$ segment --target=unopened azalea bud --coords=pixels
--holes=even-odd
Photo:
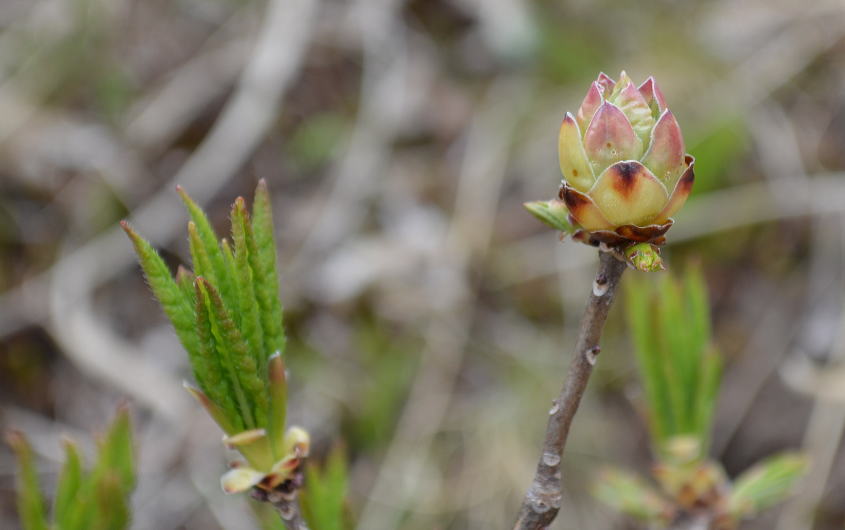
[[[603,74],[593,83],[576,115],[567,112],[561,127],[559,139],[559,161],[564,180],[560,194],[575,222],[585,231],[596,236],[590,242],[602,242],[613,245],[633,241],[661,243],[663,235],[672,224],[671,218],[685,202],[692,188],[694,158],[686,154],[680,128],[652,77],[637,87],[623,71],[617,82]]]

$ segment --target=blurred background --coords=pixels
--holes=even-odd
[[[551,400],[558,393],[596,261],[595,249],[565,241],[524,212],[521,202],[554,197],[560,178],[556,158],[558,126],[565,110],[575,111],[595,74],[625,69],[638,83],[653,73],[683,128],[689,152],[697,157],[695,190],[670,233],[664,256],[672,270],[697,258],[709,283],[717,345],[727,361],[711,451],[732,476],[779,449],[801,448],[814,458],[810,476],[794,499],[746,528],[788,530],[845,528],[845,318],[845,4],[838,0],[659,1],[389,0],[3,0],[0,4],[0,432],[15,426],[30,435],[49,491],[58,469],[61,434],[72,436],[88,448],[123,400],[132,406],[140,454],[135,529],[251,529],[260,526],[245,497],[223,497],[217,481],[226,463],[219,431],[179,386],[188,373],[185,355],[148,290],[117,222],[126,217],[175,265],[187,261],[186,217],[174,188],[178,182],[208,209],[220,233],[228,230],[228,204],[265,177],[273,194],[292,377],[291,420],[311,430],[317,459],[342,442],[350,458],[350,507],[363,529],[481,529],[509,527],[533,474]],[[641,391],[621,306],[610,315],[600,361],[575,424],[563,465],[567,491],[556,529],[634,528],[592,499],[586,491],[599,465],[612,464],[646,473],[651,461],[645,424],[637,412]],[[0,528],[16,528],[13,455],[0,445]]]

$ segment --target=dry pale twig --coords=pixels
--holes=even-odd
[[[548,527],[555,518],[559,510],[562,496],[562,478],[560,468],[561,460],[573,419],[585,390],[600,350],[599,343],[602,330],[626,264],[608,252],[600,252],[599,266],[585,313],[582,319],[573,357],[571,361],[567,377],[560,394],[549,411],[549,418],[541,456],[538,463],[534,479],[524,498],[517,521],[514,530],[540,530]]]
[[[394,435],[359,521],[359,528],[395,528],[411,501],[419,509],[422,504],[418,477],[429,459],[432,440],[440,428],[449,408],[455,383],[465,354],[468,338],[466,331],[471,326],[474,294],[466,280],[467,272],[472,260],[482,258],[486,253],[492,236],[493,222],[509,155],[507,145],[522,107],[518,105],[502,106],[501,101],[526,101],[530,88],[520,81],[502,80],[490,89],[481,108],[467,133],[467,147],[462,164],[455,203],[457,207],[443,242],[444,250],[438,259],[443,276],[454,278],[451,291],[440,297],[441,302],[428,324],[425,336],[426,346],[422,356],[428,361],[423,363],[415,378]]]

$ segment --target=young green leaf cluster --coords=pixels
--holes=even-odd
[[[286,399],[286,375],[282,357],[285,347],[282,308],[280,303],[271,207],[266,183],[262,179],[257,186],[251,215],[240,196],[231,207],[231,238],[219,240],[206,214],[181,188],[177,189],[189,213],[188,232],[193,271],[180,267],[174,277],[156,250],[124,221],[122,226],[131,239],[148,282],[187,352],[198,388],[185,385],[227,434],[226,445],[239,450],[250,464],[224,476],[224,489],[228,492],[242,491],[258,484],[271,488],[287,478],[308,449],[307,433],[297,428],[285,431]]]
[[[65,460],[60,473],[52,507],[52,518],[48,515],[45,500],[41,493],[32,450],[24,434],[13,430],[8,436],[8,442],[17,454],[19,468],[17,489],[19,517],[24,530],[46,530],[50,528],[65,530],[121,530],[129,527],[130,521],[129,497],[135,485],[132,438],[129,414],[125,408],[121,408],[107,433],[99,442],[99,454],[92,469],[85,471],[82,457],[76,444],[69,440],[64,440]]]
[[[646,410],[652,437],[652,446],[657,460],[653,468],[653,477],[660,488],[655,489],[645,480],[625,471],[610,469],[599,475],[594,488],[595,497],[616,510],[661,528],[686,515],[703,516],[718,528],[733,529],[743,520],[785,499],[806,468],[806,458],[790,453],[773,457],[756,465],[731,482],[719,464],[707,457],[712,415],[720,378],[720,361],[711,344],[709,310],[704,281],[698,268],[690,268],[681,282],[668,276],[656,288],[639,283],[628,286],[627,307],[646,397]]]
[[[689,267],[682,282],[670,276],[663,277],[656,288],[642,281],[629,283],[626,297],[628,318],[633,335],[637,359],[645,390],[650,426],[656,450],[661,453],[672,449],[672,441],[680,437],[697,441],[696,457],[707,453],[711,419],[717,393],[721,369],[721,362],[711,343],[709,307],[705,285],[699,270]]]

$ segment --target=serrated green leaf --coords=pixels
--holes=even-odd
[[[232,235],[235,247],[234,254],[235,277],[239,296],[239,307],[241,315],[241,330],[244,338],[247,342],[258,366],[266,366],[270,354],[266,352],[260,320],[258,303],[256,297],[254,276],[250,264],[250,255],[256,251],[251,225],[243,198],[239,197],[233,205],[231,214],[232,230]]]
[[[234,252],[233,251],[230,242],[226,237],[221,240],[221,249],[223,254],[224,260],[226,267],[228,276],[231,278],[235,278],[237,274],[235,264]],[[240,296],[239,292],[237,296]]]
[[[228,274],[223,254],[219,245],[217,236],[206,214],[192,199],[183,188],[177,186],[177,191],[180,195],[194,225],[197,241],[191,241],[193,255],[195,245],[204,254],[202,271],[195,264],[194,271],[199,276],[203,276],[215,286],[228,307],[235,308],[235,306],[230,305],[236,301],[236,294],[234,280]]]
[[[77,496],[83,481],[82,460],[77,447],[74,443],[69,440],[65,440],[63,445],[65,450],[65,461],[59,476],[56,496],[54,501],[53,518],[60,529],[68,528],[68,515],[70,507],[75,500]]]
[[[232,384],[236,399],[244,425],[248,429],[254,429],[257,425],[253,408],[253,400],[263,389],[263,382],[258,378],[255,363],[233,319],[226,309],[218,291],[204,278],[199,276],[196,282],[201,291],[202,298],[206,306],[217,350],[221,358],[223,366]]]
[[[204,277],[213,282],[216,276],[208,250],[202,240],[196,225],[193,221],[189,221],[187,227],[189,238],[189,248],[191,256],[193,268],[195,275]]]
[[[178,337],[190,356],[196,356],[198,349],[198,341],[194,327],[195,316],[192,303],[173,278],[167,266],[152,246],[135,232],[127,222],[123,221],[121,225],[133,244],[141,266],[148,283],[170,321]]]
[[[225,431],[230,434],[242,431],[245,427],[235,396],[237,395],[234,391],[237,384],[234,373],[228,369],[225,358],[218,349],[217,342],[214,335],[206,298],[199,282],[195,281],[197,325],[197,330],[200,346],[199,354],[196,359],[194,369],[197,381],[208,400],[216,406],[220,407],[223,418],[218,418],[215,414],[211,415]]]
[[[786,453],[771,457],[755,465],[737,478],[728,501],[728,511],[736,517],[741,518],[752,516],[763,510],[781,502],[787,498],[796,482],[805,474],[808,464],[807,457],[797,453]]]
[[[181,291],[183,296],[195,307],[196,303],[195,296],[195,290],[193,284],[195,277],[194,273],[181,265],[179,265],[177,271],[175,280]]]
[[[653,523],[664,523],[670,520],[674,512],[672,505],[662,497],[647,483],[636,475],[617,469],[608,468],[601,471],[593,486],[592,493],[598,500],[617,511],[642,521]]]
[[[20,521],[24,530],[48,530],[48,525],[46,517],[45,503],[39,488],[38,476],[31,447],[22,433],[15,431],[8,433],[8,442],[17,455],[18,463],[18,473],[16,482],[17,494],[17,508]]]
[[[279,297],[279,287],[276,263],[276,251],[272,213],[269,195],[265,181],[261,178],[255,191],[252,215],[255,250],[251,255],[250,265],[254,273],[255,293],[260,310],[262,331],[265,341],[265,348],[268,354],[278,351],[284,354],[286,342],[284,333],[282,307]]]
[[[183,382],[183,386],[208,413],[227,435],[232,435],[242,431],[242,427],[236,426],[233,420],[237,419],[240,424],[240,418],[235,411],[234,416],[230,416],[227,411],[214,402],[200,389],[193,386],[186,382]]]

